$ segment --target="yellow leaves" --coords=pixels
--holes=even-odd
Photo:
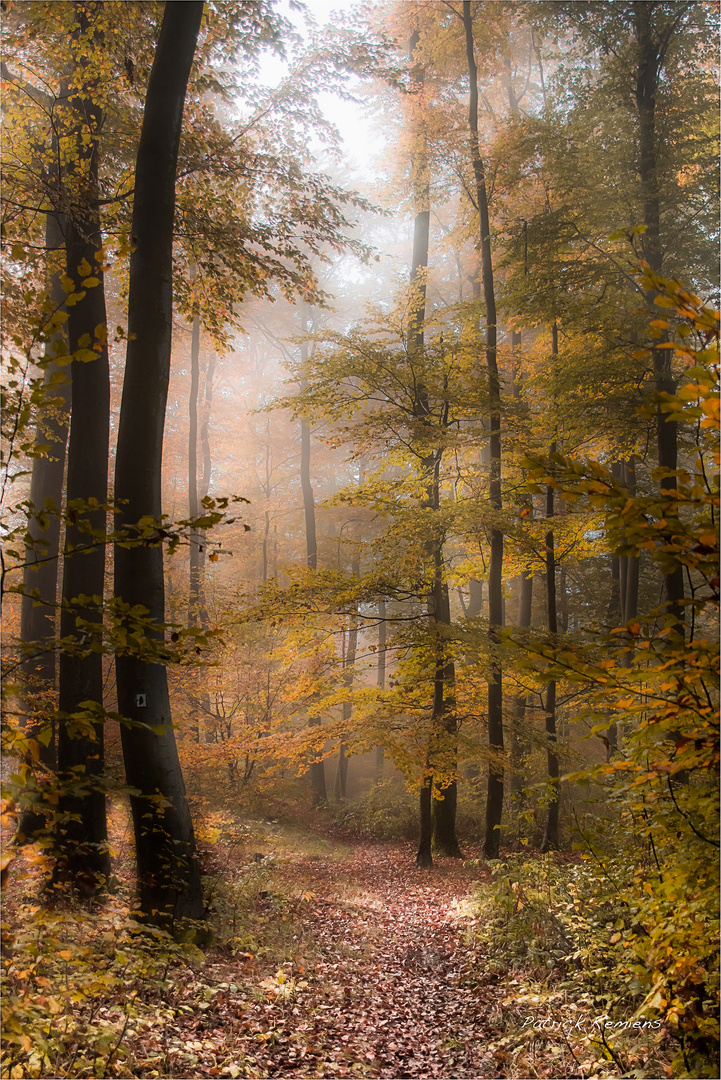
[[[81,283],[82,287],[86,289],[95,287],[100,285],[100,279],[95,276],[90,276],[83,279]]]
[[[708,399],[701,403],[701,408],[705,415],[704,419],[700,423],[701,428],[718,428],[721,417],[720,402],[718,397]]]
[[[650,355],[651,355],[651,350],[647,348],[636,348],[631,354],[633,359],[642,359]]]

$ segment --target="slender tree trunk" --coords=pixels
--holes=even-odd
[[[546,694],[545,711],[545,722],[547,749],[548,795],[549,802],[547,810],[545,830],[541,848],[542,853],[559,847],[559,763],[557,751],[556,712],[556,679],[549,682]],[[554,639],[558,632],[556,601],[556,566],[552,523],[554,515],[554,489],[549,485],[546,494],[546,517],[550,526],[546,534],[546,577],[548,624],[549,635]],[[557,450],[555,440],[551,445],[551,454]]]
[[[501,412],[500,385],[497,362],[497,323],[489,216],[484,164],[480,151],[478,128],[478,82],[475,58],[470,0],[463,0],[463,17],[470,88],[469,107],[469,143],[476,188],[476,202],[479,212],[481,269],[486,325],[486,364],[490,405],[489,428],[489,453],[490,457],[489,500],[495,516],[502,510],[501,465]],[[485,858],[498,858],[503,804],[504,777],[503,760],[504,753],[502,668],[499,660],[494,658],[488,683],[488,729],[490,750],[486,810],[486,832],[483,847]],[[503,619],[502,573],[504,537],[498,524],[495,520],[491,530],[491,545],[488,588],[489,616],[489,637],[492,649],[496,650]]]
[[[653,272],[661,275],[663,267],[663,248],[661,238],[661,218],[658,167],[658,138],[656,130],[656,99],[665,52],[659,41],[654,39],[652,22],[656,5],[638,0],[633,4],[635,33],[639,51],[639,62],[636,74],[635,96],[639,123],[639,173],[643,195],[644,220],[646,231],[642,238],[644,256]],[[668,474],[678,468],[678,425],[659,405],[657,409],[657,465]],[[681,565],[665,577],[666,611],[674,621],[676,632],[683,638],[685,631],[684,572]],[[676,382],[672,368],[673,349],[654,347],[652,351],[655,386],[658,393],[675,394]],[[667,516],[677,513],[675,498],[678,483],[675,476],[663,475],[659,483],[660,494],[669,493]]]
[[[412,125],[411,181],[413,189],[415,211],[412,260],[410,282],[409,320],[407,336],[407,351],[416,382],[414,409],[416,417],[422,422],[428,415],[429,407],[424,375],[425,353],[425,317],[430,218],[430,181],[425,124],[422,114],[422,96],[424,84],[424,68],[417,64],[411,71],[412,90],[419,104]],[[433,774],[431,745],[429,745],[421,785],[419,803],[420,832],[416,863],[420,867],[432,867],[431,847],[433,830],[432,809]],[[421,465],[429,490],[433,487],[433,462],[430,458]],[[416,28],[409,41],[409,55],[412,62],[420,38]],[[434,699],[433,724],[436,712]]]
[[[29,499],[33,512],[28,521],[29,542],[26,546],[20,621],[20,637],[27,652],[22,664],[24,682],[23,691],[26,735],[36,741],[38,761],[45,771],[54,772],[57,767],[56,724],[52,717],[56,708],[56,684],[57,670],[56,651],[61,508],[63,499],[63,483],[69,427],[67,414],[71,404],[71,381],[69,368],[63,369],[52,360],[57,350],[64,352],[64,335],[58,331],[46,345],[44,384],[57,401],[54,412],[39,423],[35,438],[35,452],[30,484]],[[21,814],[13,842],[19,844],[31,841],[47,827],[47,816],[28,806]],[[64,230],[59,214],[49,212],[46,219],[46,249],[51,252],[64,248]],[[47,293],[55,311],[63,306],[66,295],[60,284],[60,274],[58,270],[50,276]],[[47,510],[45,526],[37,515]],[[40,446],[50,447],[44,451],[39,451]],[[57,160],[56,148],[52,159]]]
[[[115,493],[118,506],[118,526],[130,529],[144,517],[160,518],[162,447],[170,364],[172,320],[172,251],[177,160],[185,96],[203,11],[201,0],[168,0],[147,91],[136,169],[132,229],[135,245],[130,265],[129,336],[118,437]],[[127,719],[121,728],[127,783],[139,793],[131,797],[135,834],[140,907],[143,919],[164,927],[183,919],[202,920],[204,911],[195,838],[172,725],[165,664],[129,652],[116,657],[119,712]],[[147,632],[148,646],[162,640],[165,614],[162,541],[115,547],[115,589],[119,604],[145,608],[157,629]]]
[[[69,423],[67,415],[71,398],[70,371],[65,367],[66,378],[60,378],[63,369],[52,360],[58,350],[63,351],[64,334],[58,333],[46,344],[44,384],[58,401],[53,413],[39,423],[35,438],[35,452],[30,483],[29,499],[34,513],[28,520],[29,543],[26,548],[21,607],[20,637],[24,644],[35,643],[23,662],[27,699],[26,709],[27,717],[26,730],[29,736],[39,738],[38,747],[39,761],[50,770],[56,768],[55,726],[47,717],[55,708],[56,673],[57,595],[59,561],[60,517]],[[64,248],[64,229],[58,213],[48,213],[46,220],[46,248],[50,254]],[[66,294],[60,284],[60,271],[55,271],[48,281],[48,296],[55,311],[63,306]],[[40,827],[45,819],[33,816],[22,820],[18,831],[28,837],[30,828]],[[45,528],[36,515],[48,509]],[[50,447],[41,453],[40,446]]]
[[[335,793],[336,803],[346,800],[347,786],[348,761],[346,740],[352,714],[352,703],[349,699],[342,705],[343,733],[339,746],[338,767],[336,776]],[[355,670],[358,633],[358,609],[356,604],[355,613],[350,616],[350,621],[344,659],[343,683],[348,692],[352,692]],[[353,573],[358,578],[360,571],[360,564],[356,558],[353,563]]]
[[[306,420],[301,420],[301,452],[300,469],[305,518],[306,538],[306,554],[308,567],[313,570],[317,570],[317,546],[315,505],[310,473],[310,430]],[[327,803],[327,792],[324,761],[322,757],[311,761],[309,771],[313,806],[317,808]],[[320,726],[320,718],[311,718],[308,726]],[[302,343],[303,360],[307,359],[307,344]]]
[[[442,787],[436,785],[436,798],[433,802],[433,846],[438,855],[456,858],[463,858],[456,834],[457,786],[455,775],[457,768],[457,720],[455,694],[455,665],[449,651],[449,645],[442,632],[451,625],[448,585],[443,579],[443,553],[440,544],[436,544],[434,555],[434,584],[433,613],[436,636],[436,658],[434,684],[433,722],[437,729],[434,762],[437,771],[440,764],[445,773],[454,778]]]
[[[193,319],[191,341],[191,383],[189,399],[188,487],[189,517],[198,518],[201,512],[198,477],[198,413],[200,370],[200,322],[197,316]],[[194,530],[190,533],[188,626],[207,628],[207,611],[205,606],[203,572],[205,563],[204,557],[205,535],[201,530]]]
[[[626,584],[623,613],[621,619],[622,623],[628,623],[636,617],[638,610],[640,555],[627,557]],[[636,495],[636,476],[634,460],[631,456],[623,465],[623,480],[628,492],[629,498],[635,499]]]
[[[376,682],[379,690],[384,691],[386,683],[386,649],[387,635],[386,612],[386,598],[380,598],[378,602],[378,642],[377,661]],[[377,782],[383,778],[384,764],[384,748],[381,744],[375,748],[375,776]]]
[[[527,704],[527,695],[522,692],[515,695],[513,705],[511,725],[510,778],[509,784],[512,804],[519,810],[522,806],[525,795],[524,759],[530,748],[530,742],[524,730]],[[531,571],[526,571],[519,576],[518,628],[522,631],[527,630],[531,627],[533,600],[533,586],[534,576]],[[512,347],[514,362],[513,396],[515,401],[520,404],[522,397],[521,360],[522,336],[520,332],[512,331]],[[527,521],[533,518],[533,497],[527,494],[522,497],[523,507]]]
[[[44,390],[57,402],[53,410],[39,419],[34,441],[34,453],[29,495],[31,512],[28,517],[20,619],[20,636],[25,652],[21,665],[24,685],[21,706],[26,733],[35,740],[37,759],[46,771],[55,771],[57,764],[55,721],[51,718],[56,708],[56,653],[60,525],[71,391],[70,371],[53,362],[55,357],[67,353],[64,333],[59,327],[44,345]],[[63,203],[57,133],[54,129],[50,136],[50,161],[43,177],[51,207],[46,213],[45,238],[48,266],[47,293],[53,314],[64,307],[66,294],[61,285],[60,257],[64,254],[66,217],[58,208]],[[60,103],[67,104],[68,88],[65,79],[56,98],[18,78],[0,61],[0,75],[7,85],[34,102],[51,118]],[[46,816],[28,807],[21,815],[13,843],[22,845],[46,827]],[[38,142],[38,153],[44,154],[45,145],[42,139]],[[41,520],[39,514],[46,514],[47,525]]]
[[[530,743],[524,731],[527,697],[526,692],[519,692],[514,699],[511,737],[510,760],[510,789],[512,801],[519,807],[524,802],[524,775],[523,760],[529,749]],[[531,627],[534,574],[529,571],[519,577],[519,606],[518,625],[520,630],[527,630]]]
[[[72,403],[67,459],[67,509],[60,626],[61,637],[74,643],[72,649],[64,648],[59,659],[59,707],[62,718],[58,727],[57,765],[61,791],[56,835],[57,877],[65,878],[84,895],[91,895],[106,884],[110,874],[104,782],[103,656],[99,647],[102,632],[109,441],[110,394],[103,270],[96,254],[102,247],[98,199],[99,136],[104,120],[103,112],[92,101],[92,88],[85,88],[83,94],[71,98],[77,157],[65,180],[70,200],[66,231],[67,276],[74,281],[76,302],[68,305],[68,347],[74,358],[71,365]],[[87,33],[89,25],[84,7],[78,4],[75,37]]]

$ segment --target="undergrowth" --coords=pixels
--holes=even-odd
[[[597,868],[584,859],[551,852],[544,856],[517,855],[492,865],[492,878],[477,884],[472,902],[461,913],[469,916],[468,940],[476,956],[466,978],[475,985],[498,984],[498,1020],[502,1035],[490,1048],[517,1059],[538,1047],[568,1061],[567,1066],[585,1076],[663,1077],[680,1074],[671,1067],[675,1049],[657,1010],[646,1005],[645,968],[634,947],[637,928],[631,924],[628,912]]]

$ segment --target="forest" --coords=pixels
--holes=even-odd
[[[719,3],[698,0],[2,0],[2,567],[2,1078],[641,1078],[718,1076],[719,770]]]

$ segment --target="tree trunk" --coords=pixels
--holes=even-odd
[[[542,853],[559,847],[559,763],[556,746],[557,742],[556,723],[556,679],[549,681],[546,696],[545,723],[547,750],[548,794],[549,803],[547,809],[545,831],[541,846]],[[548,626],[549,634],[553,640],[558,632],[556,601],[556,568],[553,527],[549,527],[546,536],[546,575]],[[546,492],[546,519],[551,524],[554,516],[554,489],[549,485]],[[551,445],[551,454],[556,452],[555,440]]]
[[[51,710],[56,678],[57,588],[59,559],[60,517],[69,423],[67,414],[71,404],[71,379],[67,367],[65,378],[57,382],[63,369],[52,360],[58,350],[63,352],[64,333],[56,333],[46,345],[44,360],[44,386],[59,400],[51,415],[40,419],[34,441],[36,455],[33,460],[29,497],[34,514],[28,520],[29,543],[26,549],[21,606],[21,639],[24,644],[37,641],[38,645],[23,662],[23,670],[33,697],[45,699],[35,718],[44,727],[42,713]],[[46,221],[46,247],[49,253],[64,248],[64,227],[57,213],[48,213]],[[49,278],[48,295],[54,311],[63,308],[66,295],[60,284],[60,272],[56,271]],[[54,739],[39,745],[40,761],[54,770],[56,759]],[[47,524],[44,529],[35,515],[50,507]],[[39,729],[33,719],[28,725],[28,734]],[[39,446],[50,446],[46,451],[39,451]]]
[[[623,611],[621,621],[625,624],[636,618],[638,610],[640,555],[627,556],[626,586]],[[623,480],[628,492],[629,498],[634,499],[636,495],[636,476],[634,460],[631,456],[623,465]]]
[[[642,238],[644,256],[653,272],[661,275],[663,267],[663,251],[660,228],[661,222],[656,121],[656,100],[666,47],[654,38],[652,24],[655,5],[638,1],[633,4],[635,33],[639,52],[639,61],[636,73],[635,97],[639,121],[639,174],[643,195],[644,220],[646,231]],[[678,423],[657,407],[657,465],[668,474],[676,469],[678,464]],[[666,610],[679,636],[683,637],[685,632],[684,569],[680,565],[665,577]],[[676,384],[672,368],[673,349],[654,347],[652,353],[656,392],[675,394]],[[663,475],[659,482],[660,493],[669,492],[667,515],[674,515],[677,509],[675,499],[677,480],[675,476]],[[649,297],[651,309],[656,309]]]
[[[469,600],[465,612],[466,618],[473,618],[478,617],[482,614],[483,608],[483,581],[473,578],[469,578]]]
[[[170,0],[165,5],[160,35],[148,85],[136,169],[132,229],[134,244],[130,267],[129,336],[118,437],[115,492],[119,527],[131,529],[142,517],[160,518],[162,449],[170,364],[172,320],[172,251],[177,160],[185,96],[203,10],[200,0]],[[195,838],[171,720],[166,668],[142,653],[117,655],[116,663],[119,711],[126,719],[121,730],[127,782],[139,792],[131,797],[135,833],[140,909],[145,921],[170,927],[178,920],[204,918],[204,911]],[[115,547],[115,591],[120,605],[138,605],[148,612],[156,630],[146,632],[149,646],[162,640],[165,614],[162,541]]]
[[[380,598],[378,602],[378,643],[376,680],[378,689],[384,692],[386,681],[386,643],[387,639],[386,606],[385,598]],[[382,745],[375,748],[375,776],[377,782],[383,778],[384,764],[384,749]]]
[[[352,702],[348,700],[342,705],[343,733],[339,748],[338,767],[336,776],[335,793],[336,803],[346,800],[348,763],[346,737],[350,724],[352,713]],[[352,692],[355,670],[358,633],[358,607],[356,603],[355,613],[351,615],[343,666],[343,683],[348,692]],[[360,573],[360,565],[357,557],[353,562],[353,573],[357,578]]]
[[[497,363],[497,323],[489,216],[484,164],[480,151],[478,131],[478,82],[474,48],[470,0],[463,0],[463,12],[470,91],[469,100],[469,145],[476,186],[476,203],[479,215],[479,240],[486,325],[486,365],[490,403],[489,428],[489,454],[490,458],[489,499],[492,510],[497,516],[502,509],[501,466],[501,416],[500,385]],[[486,832],[483,847],[485,858],[498,858],[503,804],[504,775],[503,762],[504,749],[502,668],[499,660],[494,658],[488,685],[488,729],[490,750],[486,810]],[[498,523],[494,522],[491,531],[491,545],[488,587],[489,619],[489,637],[492,649],[497,648],[503,617],[502,572],[504,538]]]
[[[27,736],[36,740],[38,761],[46,770],[54,772],[57,766],[55,722],[49,716],[55,712],[56,671],[57,599],[60,553],[59,546],[64,474],[69,427],[67,414],[71,404],[71,382],[69,369],[65,368],[65,378],[59,379],[63,369],[52,361],[57,352],[65,353],[64,333],[58,332],[46,343],[44,384],[57,400],[53,412],[39,422],[34,441],[35,447],[29,495],[32,512],[28,519],[29,542],[26,547],[20,620],[20,638],[27,651],[22,663],[24,724]],[[46,816],[28,807],[21,814],[14,840],[18,844],[29,841],[46,827]],[[46,248],[49,253],[64,248],[64,229],[60,214],[49,212],[46,218]],[[66,294],[60,284],[60,271],[55,271],[49,278],[48,295],[54,311],[64,306]],[[43,526],[37,515],[47,510],[47,526]],[[57,161],[57,139],[53,137],[53,161]],[[40,446],[50,447],[40,452]]]
[[[439,542],[435,545],[433,615],[436,637],[436,656],[434,686],[433,722],[437,730],[435,736],[437,744],[433,760],[437,771],[440,763],[446,774],[452,775],[453,779],[442,787],[436,785],[433,820],[433,847],[439,856],[463,858],[456,833],[457,795],[457,718],[454,686],[455,682],[455,664],[449,653],[449,644],[443,635],[443,628],[451,626],[448,585],[443,579],[443,552]]]
[[[199,492],[197,454],[198,446],[198,410],[200,371],[199,355],[200,351],[200,322],[197,316],[193,319],[191,342],[191,383],[189,399],[188,489],[189,517],[194,518],[200,517],[201,507]],[[188,626],[192,628],[196,626],[206,629],[208,624],[207,611],[205,606],[203,572],[205,563],[204,555],[205,535],[202,531],[194,530],[190,533]]]
[[[314,494],[310,474],[310,430],[306,420],[301,420],[301,450],[300,471],[305,517],[307,566],[313,570],[317,570],[317,542]],[[312,760],[309,766],[312,804],[315,808],[325,805],[327,801],[327,792],[324,759]],[[310,718],[309,726],[320,726],[320,718]],[[301,345],[303,360],[307,360],[307,343]]]
[[[65,538],[60,636],[73,642],[72,650],[63,649],[59,662],[59,707],[62,717],[58,727],[57,763],[60,788],[59,817],[56,834],[57,878],[66,879],[82,894],[91,895],[104,886],[110,875],[104,782],[103,656],[99,647],[102,633],[108,472],[110,394],[103,270],[96,253],[102,248],[98,200],[99,136],[105,116],[92,101],[92,88],[85,87],[83,94],[71,98],[76,156],[65,181],[70,203],[66,229],[66,272],[74,284],[75,304],[68,303],[68,349],[74,357],[71,367],[72,401],[67,460],[66,502],[68,513]],[[75,38],[88,32],[89,24],[83,7],[78,5]]]
[[[524,732],[525,717],[528,697],[524,691],[514,697],[510,754],[510,791],[512,800],[519,808],[524,799],[524,781],[523,760],[529,749],[530,743]],[[527,630],[531,627],[534,574],[526,571],[519,579],[519,606],[518,625],[520,630]]]

